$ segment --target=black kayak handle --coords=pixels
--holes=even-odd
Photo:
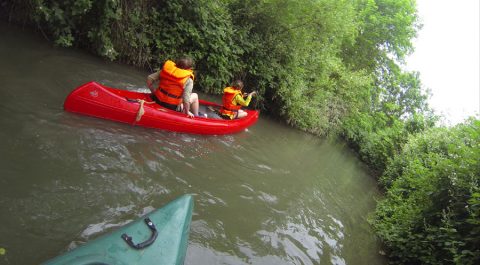
[[[152,221],[147,217],[144,220],[146,224],[152,232],[152,233],[151,237],[147,240],[143,242],[136,244],[133,243],[133,238],[124,233],[121,237],[125,240],[127,244],[131,247],[139,250],[149,246],[154,243],[158,235],[158,233]]]

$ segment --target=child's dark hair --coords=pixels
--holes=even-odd
[[[185,56],[183,57],[181,57],[176,60],[176,66],[182,69],[191,69],[193,66],[193,59],[189,57]]]
[[[242,89],[244,85],[243,82],[244,81],[239,80],[238,78],[236,81],[235,79],[232,83],[232,87],[239,89]]]

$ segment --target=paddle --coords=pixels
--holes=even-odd
[[[219,114],[219,108],[215,108],[212,106],[207,106],[207,110],[208,108],[209,110],[218,114]]]

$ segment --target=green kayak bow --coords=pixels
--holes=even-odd
[[[128,224],[108,234],[102,236],[98,238],[46,262],[45,265],[51,265],[66,264],[70,265],[103,264],[127,265],[144,264],[183,264],[188,244],[188,237],[193,207],[193,199],[191,195],[183,195],[175,200],[135,221]]]

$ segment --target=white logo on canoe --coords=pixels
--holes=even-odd
[[[98,94],[97,90],[94,90],[90,92],[90,94],[91,96],[96,98],[97,96],[98,98]]]

